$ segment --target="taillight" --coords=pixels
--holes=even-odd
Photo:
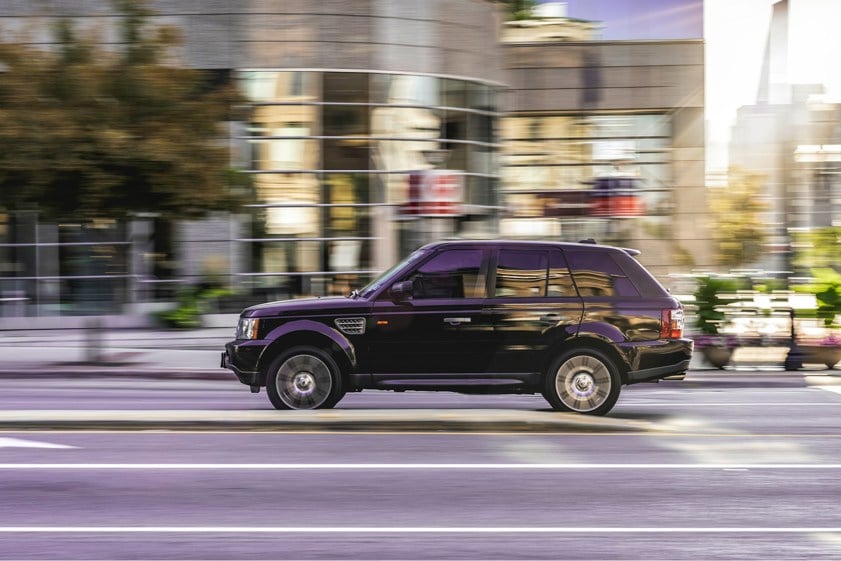
[[[683,337],[684,321],[684,314],[682,309],[663,309],[661,316],[661,323],[660,338],[667,339],[675,339]]]

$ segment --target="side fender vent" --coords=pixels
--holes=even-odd
[[[365,333],[365,318],[337,318],[335,323],[339,330],[344,333],[350,335],[360,335]]]

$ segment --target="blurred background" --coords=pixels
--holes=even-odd
[[[813,295],[841,285],[835,270],[841,255],[841,108],[837,96],[841,76],[829,55],[838,50],[839,3],[829,0],[570,0],[566,2],[467,0],[148,0],[5,0],[0,3],[0,321],[8,330],[26,325],[79,325],[92,316],[119,317],[119,325],[195,327],[214,313],[229,314],[265,300],[349,293],[423,243],[448,238],[593,239],[642,250],[640,259],[662,282],[691,303],[700,279],[733,278],[746,294],[764,293],[781,308],[818,308],[817,299],[795,304],[792,292],[801,284]]]

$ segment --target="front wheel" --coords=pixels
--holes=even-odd
[[[594,415],[604,415],[612,409],[618,399],[621,386],[621,380],[615,364],[602,353],[593,349],[580,349],[567,352],[559,356],[548,369],[545,381],[543,395],[553,408],[557,410]]]
[[[271,363],[266,380],[267,393],[272,404],[276,409],[307,409],[332,408],[344,395],[339,367],[329,354],[317,348],[311,347],[296,347],[282,354]]]

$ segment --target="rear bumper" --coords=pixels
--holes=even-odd
[[[685,373],[689,367],[692,355],[694,343],[691,339],[660,340],[655,345],[635,346],[630,354],[634,358],[631,362],[632,367],[627,374],[627,384],[653,381],[661,379],[677,374]]]
[[[677,364],[653,368],[644,370],[640,370],[628,372],[628,384],[640,383],[662,379],[675,374],[685,373],[689,369],[690,360],[688,359]]]

